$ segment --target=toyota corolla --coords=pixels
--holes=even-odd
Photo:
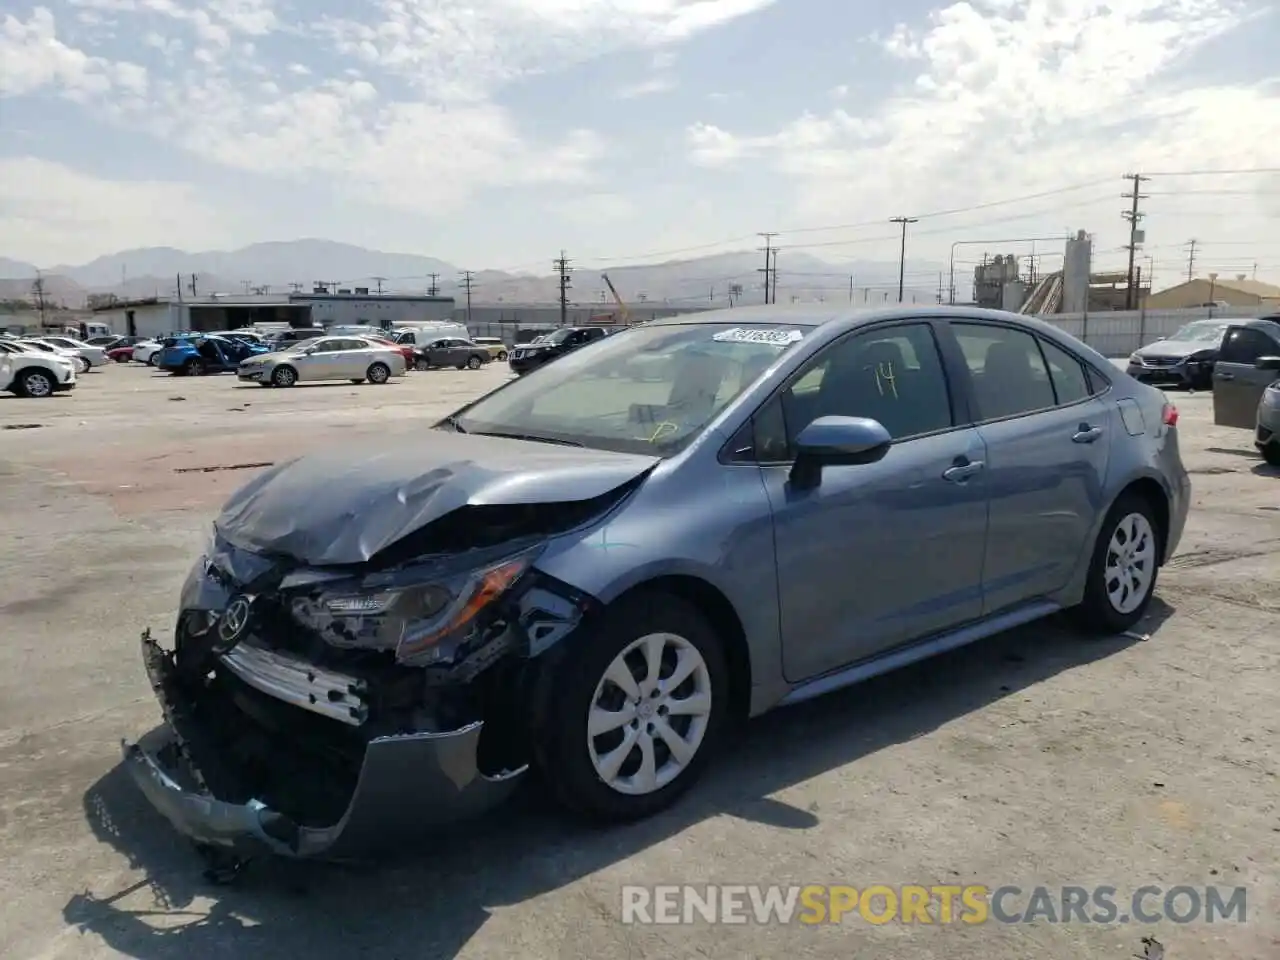
[[[341,445],[267,469],[230,497],[183,589],[171,639],[142,634],[143,659],[167,722],[124,753],[137,784],[176,828],[200,844],[301,856],[350,857],[499,804],[532,767],[568,808],[605,821],[645,817],[671,804],[709,764],[729,722],[825,693],[1065,609],[1088,631],[1115,634],[1136,625],[1183,530],[1191,488],[1178,451],[1177,411],[1163,397],[1049,324],[1005,313],[942,307],[856,311],[766,306],[658,320],[584,347],[463,407],[407,444],[398,438],[360,449]]]

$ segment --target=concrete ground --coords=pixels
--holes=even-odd
[[[434,418],[503,380],[497,367],[482,371],[414,373],[385,387],[315,386],[280,392],[240,386],[231,378],[173,379],[139,367],[113,367],[84,376],[75,394],[46,401],[0,399],[0,798],[0,956],[14,960],[117,957],[151,960],[247,956],[337,958],[675,957],[910,958],[914,960],[1122,959],[1143,953],[1140,937],[1156,936],[1170,960],[1280,957],[1280,772],[1277,620],[1280,543],[1280,475],[1260,464],[1243,432],[1213,428],[1210,395],[1177,395],[1185,457],[1195,477],[1195,503],[1179,556],[1164,570],[1143,640],[1083,640],[1057,621],[1033,625],[883,679],[754,722],[704,783],[668,814],[631,827],[593,832],[565,820],[530,786],[504,812],[391,865],[357,870],[264,863],[231,888],[208,885],[199,861],[120,776],[118,743],[155,725],[159,715],[138,660],[137,635],[145,625],[168,630],[179,587],[219,502],[260,464],[364,435],[412,440]],[[1112,885],[1124,899],[1140,885],[1246,886],[1246,923],[873,925],[853,917],[840,926],[629,926],[619,922],[622,884],[852,884]]]

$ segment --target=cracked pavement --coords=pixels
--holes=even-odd
[[[0,400],[0,426],[39,423],[0,436],[0,840],[0,956],[22,960],[273,956],[326,958],[673,957],[910,958],[914,960],[1119,960],[1143,953],[1142,936],[1158,938],[1169,960],[1271,960],[1280,955],[1280,711],[1276,617],[1280,563],[1280,474],[1260,464],[1246,432],[1213,428],[1209,394],[1176,394],[1184,456],[1194,477],[1194,503],[1179,556],[1163,572],[1143,640],[1082,640],[1057,620],[1031,625],[881,679],[756,721],[682,804],[649,822],[600,832],[563,819],[532,784],[499,815],[379,867],[343,868],[261,863],[227,889],[204,883],[201,863],[150,809],[118,770],[119,741],[154,726],[159,714],[139,663],[137,637],[144,626],[167,630],[180,584],[219,503],[255,470],[204,468],[272,462],[351,436],[408,442],[432,420],[503,380],[505,370],[414,373],[385,387],[315,386],[280,392],[240,386],[231,378],[173,379],[144,368],[114,366],[86,375],[73,395],[45,401]],[[620,923],[620,887],[627,883],[1093,885],[1243,885],[1249,888],[1247,923],[875,926],[854,918],[839,926],[630,926]]]

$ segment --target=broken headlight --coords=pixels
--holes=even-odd
[[[508,591],[530,567],[537,553],[532,550],[479,569],[451,577],[441,577],[433,571],[424,571],[421,581],[401,573],[373,584],[367,581],[354,588],[347,585],[296,597],[290,602],[290,612],[298,622],[318,632],[326,642],[336,647],[394,651],[398,661],[419,666],[450,660],[454,651],[488,622],[492,604]]]

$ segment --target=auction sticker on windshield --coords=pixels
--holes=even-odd
[[[802,331],[795,329],[758,329],[733,328],[715,333],[711,339],[721,342],[749,343],[785,347],[800,341],[803,337]]]

